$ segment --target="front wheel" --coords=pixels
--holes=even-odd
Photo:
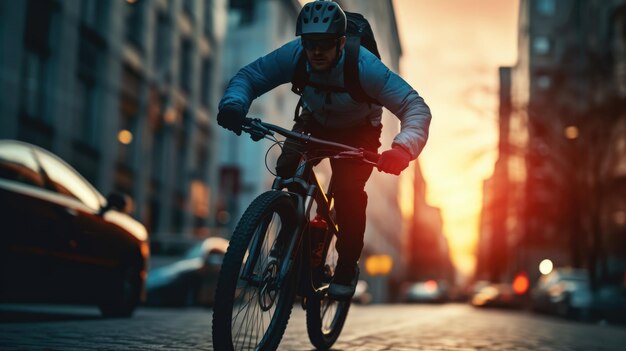
[[[218,282],[215,298],[213,320],[213,342],[216,350],[276,350],[288,323],[296,292],[296,279],[293,268],[281,284],[277,281],[282,262],[286,259],[286,243],[296,232],[296,210],[293,199],[284,192],[270,191],[258,196],[244,213],[236,228],[224,259]]]

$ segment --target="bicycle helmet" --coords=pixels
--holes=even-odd
[[[332,1],[322,1],[318,0],[305,4],[302,9],[297,19],[296,32],[296,36],[311,34],[330,34],[338,37],[345,35],[346,31],[347,22],[345,13],[338,4]]]

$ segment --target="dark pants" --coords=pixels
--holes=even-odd
[[[337,160],[331,159],[333,189],[335,200],[336,217],[340,230],[336,246],[339,256],[335,279],[339,283],[347,283],[352,278],[354,267],[358,260],[363,246],[363,240],[366,222],[367,193],[363,189],[374,167],[356,160],[344,159]],[[303,114],[296,122],[293,128],[294,131],[309,133],[314,137],[344,144],[376,152],[380,146],[380,137],[382,126],[375,127],[369,126],[345,129],[328,129],[323,127],[309,116]],[[287,139],[277,163],[276,169],[278,175],[284,178],[290,177],[294,174],[300,158],[299,151],[308,150],[306,146],[292,140]],[[329,155],[321,151],[315,151],[315,156]]]

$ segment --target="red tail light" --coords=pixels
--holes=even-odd
[[[438,287],[438,283],[434,280],[429,280],[425,282],[425,288],[429,291],[436,291]]]
[[[527,274],[523,272],[521,272],[516,275],[514,279],[512,287],[514,292],[518,295],[522,295],[526,293],[528,291],[529,287],[529,280]]]

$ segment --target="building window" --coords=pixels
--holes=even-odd
[[[543,90],[547,90],[550,88],[551,84],[551,80],[550,76],[546,75],[538,75],[540,76],[536,77],[536,84],[539,89]]]
[[[209,136],[208,127],[205,125],[197,125],[196,128],[197,135],[196,148],[196,157],[195,162],[196,172],[197,176],[203,178],[208,174],[209,162],[208,151],[209,153],[209,145],[208,147]]]
[[[30,118],[45,120],[43,107],[44,99],[43,92],[45,88],[46,74],[46,59],[27,49],[24,54],[21,102],[23,112]]]
[[[32,52],[34,52],[41,56],[48,56],[50,47],[49,38],[51,30],[51,25],[53,14],[55,10],[56,2],[49,0],[30,0],[27,5],[26,23],[25,28],[24,39],[26,48]]]
[[[180,63],[180,81],[181,87],[188,95],[191,91],[191,82],[192,60],[192,42],[188,39],[183,39],[181,45],[181,51],[182,53]]]
[[[98,118],[97,114],[98,110],[95,87],[93,83],[83,79],[78,79],[78,90],[76,95],[77,105],[76,123],[74,127],[76,131],[77,139],[86,144],[92,147],[97,147],[97,142]]]
[[[180,233],[183,228],[184,215],[186,211],[186,206],[182,192],[177,191],[173,191],[172,196],[171,219],[172,219],[170,228],[173,233]]]
[[[193,23],[195,19],[194,14],[194,0],[183,0],[183,9],[186,14]]]
[[[139,73],[127,66],[124,66],[122,76],[122,90],[120,93],[120,117],[118,139],[118,147],[117,168],[115,178],[115,185],[118,190],[128,193],[132,193],[134,167],[133,152],[137,143],[133,140],[138,130],[139,94],[142,78]]]
[[[78,57],[78,66],[77,75],[78,81],[76,121],[75,129],[78,139],[87,145],[94,147],[97,145],[97,132],[99,123],[97,94],[96,89],[100,81],[101,60],[105,54],[104,43],[99,35],[90,29],[83,26],[80,33]]]
[[[167,76],[171,53],[171,38],[170,34],[171,30],[171,25],[167,14],[163,13],[157,14],[156,33],[154,37],[155,43],[154,42],[155,52],[155,65],[158,76],[168,81]]]
[[[209,189],[202,179],[195,179],[190,184],[190,192],[191,211],[194,218],[193,225],[195,234],[197,235],[201,234],[205,227],[210,211],[210,194]]]
[[[80,0],[80,14],[83,24],[99,32],[100,33],[104,33],[106,29],[105,26],[106,21],[110,3],[106,1],[96,0]]]
[[[145,1],[138,0],[131,2],[126,2],[127,11],[126,24],[126,37],[129,42],[141,50],[143,49],[143,43],[142,39],[143,31],[143,8]]]
[[[192,154],[193,151],[188,149],[187,145],[190,138],[193,125],[191,110],[185,109],[182,114],[182,122],[176,128],[175,142],[176,144],[176,151],[177,167],[176,172],[179,174],[174,178],[178,180],[176,186],[181,192],[184,190],[187,172],[186,164],[187,156]]]
[[[538,36],[533,39],[532,44],[532,48],[535,54],[541,55],[545,55],[549,54],[552,48],[551,47],[551,42],[548,37],[542,36]]]
[[[536,7],[539,14],[547,16],[551,16],[555,14],[556,12],[556,0],[537,0]]]
[[[214,1],[205,1],[204,4],[204,15],[203,17],[204,21],[204,25],[203,27],[205,36],[210,39],[212,39],[214,34],[214,28],[213,30],[214,23],[213,19],[214,13]]]
[[[211,98],[212,90],[211,92],[212,76],[212,62],[210,58],[205,58],[202,62],[202,73],[201,77],[202,81],[201,96],[201,101],[203,105],[207,107],[211,107]]]
[[[43,107],[44,101],[44,94],[47,75],[47,62],[50,52],[50,38],[52,18],[55,10],[54,2],[50,1],[43,1],[30,0],[27,5],[26,22],[24,36],[24,45],[25,47],[22,72],[21,110],[29,118],[42,120],[47,122]]]
[[[230,25],[235,27],[244,26],[250,24],[254,21],[255,1],[245,0],[231,0],[229,3],[229,17]]]
[[[153,137],[152,145],[151,166],[152,167],[151,172],[153,183],[158,187],[161,181],[164,170],[164,147],[165,139],[163,117],[163,109],[165,99],[154,85],[150,90],[149,101],[148,116],[150,132]]]

